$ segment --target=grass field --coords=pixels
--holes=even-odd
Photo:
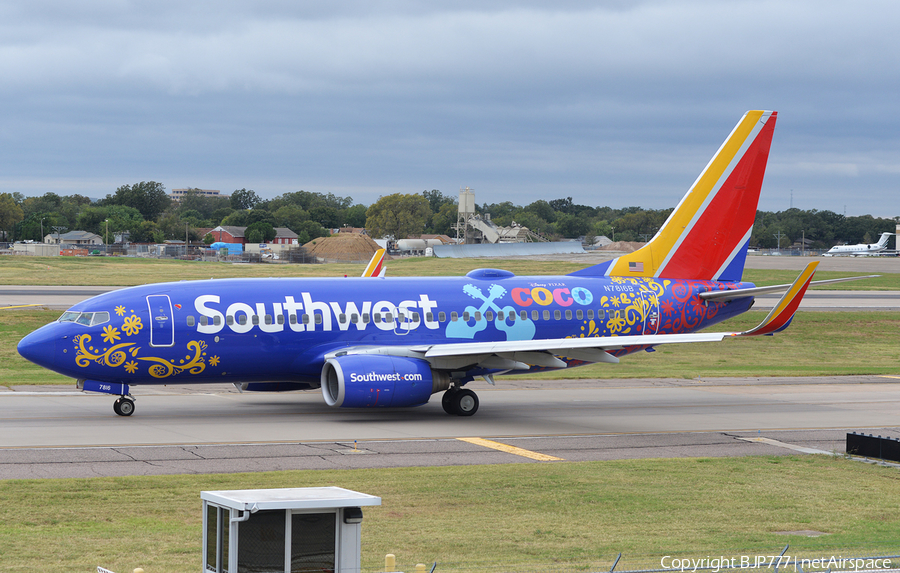
[[[359,276],[366,265],[356,264],[295,265],[271,264],[237,264],[110,257],[0,257],[0,285],[126,286],[178,280],[201,280],[213,278],[265,277]],[[476,268],[489,267],[506,269],[518,275],[566,274],[585,267],[583,263],[518,259],[491,260],[418,258],[404,258],[387,262],[388,276],[460,276]],[[879,278],[843,283],[820,288],[868,290],[900,290],[900,274],[885,274]],[[761,285],[791,283],[799,273],[787,271],[746,269],[743,280]],[[867,274],[823,271],[816,274],[816,280]]]
[[[900,475],[897,470],[826,456],[792,456],[554,463],[456,467],[328,471],[300,471],[245,474],[5,481],[0,490],[0,571],[92,571],[98,565],[121,572],[142,566],[148,573],[186,572],[200,570],[201,524],[200,490],[212,490],[336,485],[382,497],[382,506],[364,509],[363,571],[379,571],[386,553],[396,553],[399,571],[412,571],[416,563],[438,563],[437,571],[466,570],[522,571],[608,570],[618,552],[625,554],[618,568],[658,567],[664,555],[694,558],[778,553],[790,543],[790,555],[808,556],[897,554],[900,536]],[[828,534],[820,537],[786,536],[776,532],[814,530]]]

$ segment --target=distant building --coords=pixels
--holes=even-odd
[[[189,192],[193,192],[200,196],[215,197],[230,198],[230,195],[222,195],[219,190],[208,190],[193,188],[184,188],[182,189],[172,189],[170,193],[170,198],[175,201],[180,203],[184,196]]]
[[[247,227],[233,226],[219,226],[207,232],[213,237],[214,242],[222,242],[236,244],[248,244],[245,235]],[[275,227],[276,236],[269,244],[290,245],[295,245],[299,244],[298,235],[288,228],[280,227]]]
[[[272,243],[274,244],[295,245],[299,244],[298,235],[288,228],[280,227],[275,227],[276,236]]]
[[[103,240],[101,236],[87,231],[71,231],[60,235],[54,234],[49,234],[44,237],[44,242],[50,244],[66,244],[89,245],[98,245],[103,244]]]
[[[232,226],[217,226],[208,233],[213,236],[214,242],[219,242],[245,244],[246,242],[244,235],[246,227]]]

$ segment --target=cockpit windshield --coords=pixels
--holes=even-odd
[[[75,322],[82,325],[89,326],[93,326],[103,324],[109,321],[109,312],[79,312],[67,311],[57,320],[60,322]]]

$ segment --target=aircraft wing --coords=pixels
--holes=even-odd
[[[779,302],[761,323],[752,329],[741,332],[700,332],[694,333],[576,338],[425,344],[402,346],[381,346],[344,348],[329,354],[326,358],[350,354],[377,354],[413,357],[430,361],[432,368],[443,370],[479,368],[510,370],[526,370],[532,366],[555,368],[565,368],[568,364],[556,356],[562,356],[586,362],[618,363],[618,359],[608,351],[638,346],[650,347],[664,344],[720,341],[726,338],[772,334],[785,329],[789,324],[814,275],[818,262],[812,262],[790,286]]]

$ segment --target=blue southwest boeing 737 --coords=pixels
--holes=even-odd
[[[617,363],[622,356],[664,344],[715,341],[729,337],[771,334],[788,326],[815,271],[814,262],[792,284],[758,288],[741,280],[777,113],[755,110],[746,113],[652,240],[636,252],[563,276],[516,276],[504,270],[478,269],[462,277],[383,278],[379,259],[365,278],[231,279],[153,284],[117,290],[78,303],[52,323],[26,336],[17,347],[22,356],[51,370],[75,378],[82,389],[119,395],[114,412],[128,416],[135,410],[129,385],[232,382],[243,390],[276,391],[320,388],[328,406],[359,408],[419,406],[440,391],[445,412],[468,417],[478,409],[478,397],[464,385],[480,376],[493,383],[495,375],[569,368],[589,363]],[[697,332],[749,310],[757,293],[787,291],[762,324],[746,332]]]

